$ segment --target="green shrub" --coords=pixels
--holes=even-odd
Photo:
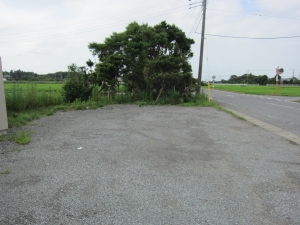
[[[0,171],[0,175],[5,175],[10,173],[10,172],[9,168],[5,168],[7,169]]]
[[[68,66],[69,70],[68,79],[66,82],[63,87],[63,101],[66,102],[73,102],[77,99],[81,99],[81,101],[87,101],[92,95],[93,89],[94,88],[89,86],[88,82],[83,81],[85,76],[86,78],[86,75],[82,69],[74,64]]]
[[[17,143],[23,145],[27,144],[31,142],[31,136],[32,132],[28,132],[22,131],[19,133],[14,133],[13,136],[13,140]]]

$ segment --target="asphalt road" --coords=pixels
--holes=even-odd
[[[9,131],[10,132],[25,130],[32,131],[32,141],[27,145],[21,146],[9,141],[0,141],[0,172],[9,170],[8,174],[0,174],[0,225],[37,224],[91,225],[98,224],[221,224],[278,225],[300,224],[300,146],[245,120],[240,120],[225,112],[209,107],[144,106],[128,105],[114,105],[95,110],[59,112],[52,116],[39,119],[27,126]]]
[[[247,115],[262,121],[273,125],[281,128],[297,135],[300,136],[300,103],[293,102],[298,99],[299,101],[299,97],[270,96],[260,95],[255,95],[241,94],[229,92],[214,90],[211,89],[211,98],[216,101],[220,105],[229,108]]]

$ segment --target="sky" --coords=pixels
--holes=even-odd
[[[102,42],[114,32],[123,32],[130,22],[136,21],[140,24],[145,23],[151,26],[155,25],[164,20],[170,24],[174,24],[186,33],[187,37],[195,39],[195,43],[192,47],[195,56],[190,60],[193,70],[193,76],[198,78],[202,16],[201,0],[155,0],[149,1],[139,0],[25,0],[0,0],[0,55],[4,71],[17,70],[30,71],[40,74],[53,73],[59,71],[67,71],[67,66],[75,62],[79,66],[84,66],[87,60],[97,61],[87,47],[90,42]],[[300,0],[275,1],[271,0],[207,0],[202,81],[212,80],[212,76],[216,76],[216,81],[223,79],[227,80],[232,75],[241,75],[249,73],[271,77],[275,77],[275,68],[279,66],[284,69],[283,78],[289,78],[293,76],[300,78]]]

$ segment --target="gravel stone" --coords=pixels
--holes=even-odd
[[[54,115],[34,121],[35,125],[9,130],[11,132],[22,130],[33,131],[31,143],[23,146],[7,141],[0,142],[0,171],[8,168],[11,173],[0,175],[0,224],[161,224],[296,224],[300,224],[300,147],[279,136],[243,120],[235,118],[231,115],[209,107],[194,108],[171,106],[157,106],[114,105],[95,110],[58,112]]]

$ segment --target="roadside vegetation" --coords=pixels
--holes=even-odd
[[[54,83],[50,84],[13,84],[5,83],[5,92],[9,127],[16,126],[21,126],[44,115],[51,115],[57,111],[96,109],[111,104],[136,104],[140,106],[151,105],[211,106],[215,104],[208,101],[205,94],[195,94],[196,88],[196,80],[192,76],[192,68],[188,60],[193,56],[190,45],[194,44],[194,40],[186,37],[185,33],[174,25],[170,25],[164,21],[154,26],[142,25],[135,22],[129,24],[124,32],[114,33],[102,43],[93,42],[88,46],[93,55],[99,59],[97,64],[88,59],[85,66],[69,65],[67,75],[60,73],[54,74],[54,76],[66,79],[63,84]],[[18,70],[13,76],[19,79],[24,72]],[[37,76],[32,73],[25,73],[28,79]]]
[[[50,93],[50,92],[54,93],[56,92],[60,93],[61,92],[64,85],[64,83],[55,83],[47,82],[49,83],[42,82],[44,83],[34,82],[29,82],[23,83],[20,81],[16,82],[5,82],[4,85],[5,93],[11,93],[16,89],[20,91],[21,90],[25,92],[32,88],[32,84],[34,84],[35,91],[40,92],[38,93],[45,92]]]
[[[31,142],[31,135],[34,133],[31,131],[22,131],[18,132],[14,132],[13,134],[9,134],[1,135],[0,137],[0,141],[13,141],[21,145],[25,145]],[[16,149],[16,151],[21,151],[18,149]]]
[[[0,175],[6,175],[10,173],[10,172],[9,168],[7,168],[5,169],[0,171]]]
[[[163,96],[159,101],[155,103],[155,98],[147,93],[141,92],[133,96],[128,92],[124,92],[114,95],[112,95],[107,92],[98,93],[98,87],[93,87],[92,96],[86,100],[76,99],[72,102],[65,102],[62,100],[63,96],[63,89],[58,92],[39,92],[36,84],[33,84],[26,89],[19,89],[16,86],[15,91],[6,94],[6,100],[8,120],[9,127],[19,127],[24,125],[33,120],[41,118],[43,116],[48,116],[53,115],[56,111],[81,110],[88,110],[100,108],[106,105],[115,104],[136,104],[140,106],[151,105],[170,105],[193,106],[213,106],[214,102],[208,102],[205,93],[197,96],[192,95],[188,98],[183,98],[176,92],[170,92]]]

